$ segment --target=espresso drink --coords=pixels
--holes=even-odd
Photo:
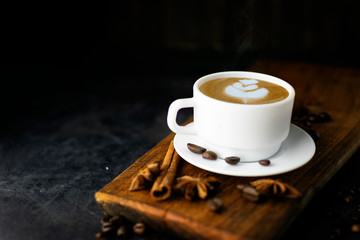
[[[256,79],[246,78],[220,78],[218,79],[210,80],[201,85],[199,89],[204,94],[212,98],[228,102],[244,104],[265,104],[272,103],[283,100],[288,97],[289,93],[285,88],[277,84],[266,81]]]

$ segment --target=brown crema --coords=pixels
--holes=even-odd
[[[256,79],[242,78],[220,78],[205,82],[198,88],[202,93],[212,98],[227,102],[245,104],[267,104],[277,102],[283,100],[289,96],[289,92],[283,87],[277,84],[266,81]],[[264,88],[269,91],[264,97],[256,98],[251,98],[231,96],[224,91],[227,87],[239,82],[241,80],[255,80],[258,82],[255,84],[249,84],[248,86],[252,85],[256,85],[257,89],[250,88],[250,90],[246,90],[247,86],[243,84],[244,90],[239,90],[246,93],[250,93],[258,90]]]

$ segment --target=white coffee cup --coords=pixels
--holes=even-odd
[[[204,76],[199,79],[194,83],[193,90],[193,97],[175,100],[170,106],[168,111],[167,122],[170,129],[177,134],[190,135],[197,135],[202,145],[209,150],[214,151],[221,158],[225,158],[231,156],[237,156],[241,158],[241,161],[254,161],[270,157],[278,151],[282,143],[288,136],[290,127],[292,110],[295,96],[295,92],[292,86],[286,82],[276,77],[260,73],[239,71],[233,71],[229,72],[220,72]],[[288,91],[289,95],[284,99],[273,103],[259,104],[243,104],[227,102],[212,98],[202,93],[198,88],[204,83],[210,80],[221,78],[251,78],[270,82],[282,86]],[[178,111],[183,108],[190,108],[194,108],[194,123],[184,126],[177,125],[176,119]]]

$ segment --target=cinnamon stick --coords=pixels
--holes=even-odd
[[[172,190],[172,186],[175,178],[178,166],[180,159],[180,157],[174,148],[173,141],[171,141],[169,147],[162,164],[160,168],[160,174],[155,181],[151,189],[150,194],[152,198],[159,201],[168,199],[171,195]]]

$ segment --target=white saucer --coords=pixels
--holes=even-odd
[[[196,154],[190,151],[187,147],[187,143],[197,144],[201,146],[200,142],[201,142],[197,135],[186,135],[176,134],[174,140],[175,149],[182,158],[191,164],[202,169],[212,172],[225,175],[249,177],[266,176],[279,174],[291,171],[302,166],[311,160],[315,152],[315,143],[309,134],[300,128],[292,124],[291,125],[289,135],[282,144],[279,151],[273,156],[268,158],[272,163],[268,166],[263,166],[256,162],[240,162],[235,165],[231,165],[225,162],[225,160],[219,158],[215,160],[209,160],[202,158],[201,154]]]

